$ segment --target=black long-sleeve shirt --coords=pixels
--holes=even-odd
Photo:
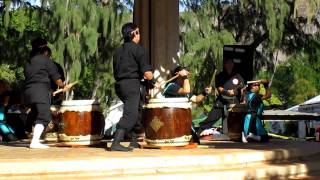
[[[244,87],[244,81],[240,74],[233,72],[230,74],[228,74],[225,70],[216,75],[215,80],[216,89],[217,88],[222,87],[227,90],[234,90],[236,95],[237,100],[240,101],[241,93],[240,89]],[[238,80],[238,84],[236,85],[232,83],[233,79],[237,79]],[[224,99],[223,96],[223,94],[219,94],[218,99],[220,100]]]
[[[61,78],[61,77],[56,66],[52,60],[48,58],[41,55],[37,55],[33,57],[32,57],[30,61],[26,64],[24,69],[25,81],[25,101],[27,104],[34,103],[46,103],[50,102],[50,80],[51,78],[54,82],[55,81]]]
[[[115,53],[113,59],[113,63],[114,77],[116,81],[118,81],[124,79],[139,79],[143,77],[144,72],[153,70],[152,69],[152,68],[149,64],[147,55],[144,48],[141,46],[133,42],[127,42],[123,44],[115,51]]]

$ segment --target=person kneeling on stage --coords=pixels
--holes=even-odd
[[[237,105],[241,103],[242,89],[244,86],[244,81],[241,75],[236,71],[235,66],[234,60],[231,58],[225,58],[223,62],[223,71],[219,73],[215,76],[215,88],[217,89],[218,95],[214,104],[206,119],[198,124],[201,126],[197,129],[197,133],[199,137],[210,135],[215,133],[211,128],[218,122],[221,117],[222,121],[227,118],[228,114],[228,110],[229,106],[233,105]]]
[[[242,134],[242,140],[244,143],[249,142],[267,142],[268,140],[268,135],[265,129],[264,128],[260,117],[261,117],[263,110],[263,100],[267,99],[271,97],[271,92],[269,89],[268,84],[268,80],[262,80],[257,82],[249,84],[248,87],[248,91],[246,94],[247,113],[245,117],[244,126],[244,131]],[[264,84],[265,90],[265,95],[259,94],[260,88],[260,83]]]

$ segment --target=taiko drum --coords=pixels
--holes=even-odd
[[[63,101],[60,110],[61,116],[61,120],[59,124],[59,142],[66,145],[90,145],[98,143],[102,137],[102,133],[104,126],[104,121],[102,113],[100,111],[100,105],[97,101],[91,100],[71,100],[69,101]]]
[[[242,133],[244,124],[244,120],[246,113],[246,108],[244,104],[237,105],[230,107],[229,106],[229,111],[227,120],[228,126],[228,135],[231,141],[241,141]]]
[[[191,139],[191,126],[192,122],[191,109],[191,105],[187,98],[165,98],[161,99],[150,99],[148,103],[144,106],[143,111],[143,116],[145,128],[146,141],[148,145],[159,146],[181,146],[188,145]]]

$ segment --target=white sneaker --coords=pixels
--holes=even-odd
[[[242,132],[242,142],[244,143],[248,143],[248,142],[244,134],[244,132]]]
[[[259,142],[261,140],[261,136],[255,135],[253,133],[249,133],[248,137],[247,135],[247,140],[251,142]]]
[[[212,129],[207,129],[203,130],[200,134],[200,136],[205,136],[214,134],[214,130],[211,128]]]
[[[32,149],[45,149],[49,148],[49,146],[39,143],[31,143],[29,147]]]

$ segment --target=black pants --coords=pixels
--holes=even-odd
[[[238,103],[238,101],[236,100],[226,100],[218,98],[217,99],[215,104],[212,108],[208,115],[207,119],[203,121],[199,124],[200,126],[198,131],[201,131],[207,129],[212,128],[213,125],[221,118],[225,118],[224,106],[228,106],[230,104]]]
[[[119,122],[117,125],[117,129],[126,129],[126,131],[131,131],[132,129],[137,123],[139,119],[139,114],[140,94],[140,81],[137,79],[125,79],[118,81],[115,85],[115,90],[117,95],[124,104],[123,112],[123,116],[121,117]]]
[[[224,116],[224,111],[223,107],[216,107],[216,106],[212,108],[208,115],[207,119],[206,119],[199,124],[200,126],[200,130],[204,130],[207,129],[212,128],[213,124],[215,124],[220,118]]]
[[[27,123],[27,130],[32,127],[28,127],[28,126],[32,126],[32,124],[42,124],[46,127],[50,121],[51,120],[51,116],[50,105],[49,103],[34,103],[30,105],[31,111],[28,116]]]
[[[257,135],[256,120],[258,116],[257,113],[253,112],[252,111],[251,116],[249,126],[248,132]],[[260,135],[261,139],[260,142],[267,142],[269,141],[269,137],[268,134],[264,134],[266,135]]]
[[[256,134],[257,130],[256,132],[256,122],[257,114],[253,112],[252,114],[251,112],[251,116],[249,126],[248,132],[251,133]]]
[[[138,119],[132,130],[136,133],[138,134],[142,132],[144,128],[142,120],[143,120],[143,110],[142,106],[145,104],[146,100],[146,85],[141,83],[140,84],[140,97],[138,112]]]

